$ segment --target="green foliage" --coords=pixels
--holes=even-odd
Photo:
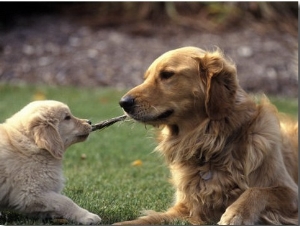
[[[129,220],[138,217],[142,209],[152,209],[158,211],[165,211],[172,203],[174,190],[168,182],[169,172],[159,154],[153,152],[155,145],[155,140],[152,128],[130,121],[125,121],[100,131],[93,132],[87,141],[73,145],[66,151],[64,159],[64,173],[66,180],[64,193],[82,207],[101,216],[103,224],[111,224],[118,221]],[[58,100],[68,104],[74,115],[83,118],[88,118],[94,123],[123,114],[117,102],[126,91],[107,88],[100,88],[96,89],[65,87],[25,86],[18,86],[0,85],[0,121],[2,122],[24,106],[32,100],[45,98]],[[0,217],[0,224],[58,224],[49,220],[42,221],[29,218],[20,214],[4,211]],[[271,99],[283,111],[296,116],[298,111],[297,100],[292,100],[276,98]],[[187,222],[174,222],[179,225]],[[140,161],[133,164],[136,159]]]
[[[283,97],[271,97],[270,100],[273,104],[277,106],[277,107],[281,112],[286,113],[286,114],[291,116],[296,119],[298,118],[298,99],[291,99]]]
[[[298,25],[297,21],[298,15],[298,6],[297,2],[188,2],[169,2],[104,2],[82,3],[76,3],[67,5],[69,14],[73,15],[77,18],[79,13],[81,20],[92,26],[100,26],[121,25],[127,23],[133,23],[145,21],[150,22],[157,22],[162,23],[169,22],[199,30],[203,32],[203,28],[207,31],[215,31],[231,29],[240,26],[240,27],[249,26],[252,22],[267,23],[278,29],[280,24],[284,24],[285,27],[290,27],[289,30],[297,31]]]

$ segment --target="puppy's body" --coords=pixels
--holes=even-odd
[[[223,57],[219,51],[211,53],[192,47],[187,47],[168,52],[156,59],[146,72],[144,83],[132,89],[121,99],[120,104],[131,117],[141,122],[161,127],[157,150],[164,155],[171,171],[173,183],[176,189],[176,197],[174,206],[164,213],[149,212],[148,215],[132,221],[120,222],[126,224],[155,224],[180,218],[187,219],[192,223],[197,224],[217,223],[222,224],[255,224],[259,223],[282,224],[297,224],[298,220],[297,215],[298,188],[297,184],[298,170],[298,128],[295,123],[280,122],[276,108],[265,99],[259,104],[255,103],[238,84],[235,66]]]
[[[14,210],[23,213],[43,217],[62,217],[78,223],[88,224],[100,222],[101,219],[96,215],[88,212],[77,205],[69,198],[60,194],[63,188],[62,159],[63,154],[67,147],[75,143],[85,140],[88,136],[91,130],[91,125],[87,120],[79,119],[73,116],[67,106],[59,102],[53,101],[38,101],[30,103],[0,126],[0,209],[5,209]]]

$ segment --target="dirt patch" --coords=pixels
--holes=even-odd
[[[55,85],[69,85],[95,87],[108,86],[128,89],[142,82],[144,72],[154,59],[166,51],[185,46],[196,46],[209,50],[219,47],[236,63],[240,82],[247,91],[295,97],[298,97],[298,41],[295,35],[285,32],[273,30],[267,31],[267,27],[260,27],[250,26],[216,34],[197,30],[189,29],[176,25],[164,26],[160,25],[154,26],[146,23],[125,25],[114,28],[92,28],[76,22],[60,15],[40,15],[29,17],[20,17],[12,28],[0,31],[0,81],[8,83],[28,82],[29,83]]]

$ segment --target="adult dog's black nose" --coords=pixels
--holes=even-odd
[[[126,96],[122,97],[120,101],[119,102],[120,106],[127,112],[128,112],[128,113],[133,111],[134,105],[135,103],[134,98],[128,95],[129,96]]]

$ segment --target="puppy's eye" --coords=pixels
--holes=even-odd
[[[160,74],[160,78],[163,80],[169,79],[171,77],[175,74],[173,71],[161,71]]]
[[[70,120],[71,118],[72,117],[68,115],[66,116],[65,116],[64,120]]]

